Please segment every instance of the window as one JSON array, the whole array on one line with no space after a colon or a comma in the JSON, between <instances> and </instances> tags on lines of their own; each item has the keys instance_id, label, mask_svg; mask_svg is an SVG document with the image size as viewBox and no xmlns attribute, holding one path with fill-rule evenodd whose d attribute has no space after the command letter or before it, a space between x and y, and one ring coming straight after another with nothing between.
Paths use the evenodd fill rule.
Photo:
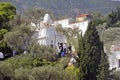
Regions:
<instances>
[{"instance_id":1,"label":"window","mask_svg":"<svg viewBox=\"0 0 120 80\"><path fill-rule=\"evenodd\" d=\"M120 59L118 59L118 66L120 69Z\"/></svg>"}]
</instances>

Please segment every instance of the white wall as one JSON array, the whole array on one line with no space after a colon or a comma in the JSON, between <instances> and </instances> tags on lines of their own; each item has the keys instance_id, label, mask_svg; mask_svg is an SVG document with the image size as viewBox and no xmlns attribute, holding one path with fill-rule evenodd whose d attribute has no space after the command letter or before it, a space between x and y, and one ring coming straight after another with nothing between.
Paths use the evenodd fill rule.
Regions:
<instances>
[{"instance_id":1,"label":"white wall","mask_svg":"<svg viewBox=\"0 0 120 80\"><path fill-rule=\"evenodd\" d=\"M120 56L120 52L116 52L114 53L110 54L112 55L108 55L108 60L110 69L116 68L116 70L120 70L119 63Z\"/></svg>"},{"instance_id":2,"label":"white wall","mask_svg":"<svg viewBox=\"0 0 120 80\"><path fill-rule=\"evenodd\" d=\"M46 37L47 35L46 34L46 30L47 29L43 28L39 30L39 37L38 38Z\"/></svg>"},{"instance_id":3,"label":"white wall","mask_svg":"<svg viewBox=\"0 0 120 80\"><path fill-rule=\"evenodd\" d=\"M81 31L82 29L82 34L84 35L87 29L89 22L89 20L86 20L86 21L74 23L69 25L70 28L75 28L76 27L80 29Z\"/></svg>"},{"instance_id":4,"label":"white wall","mask_svg":"<svg viewBox=\"0 0 120 80\"><path fill-rule=\"evenodd\" d=\"M108 58L109 65L109 69L112 70L113 68L117 68L117 65L118 61L116 57L117 56L111 55L109 55Z\"/></svg>"},{"instance_id":5,"label":"white wall","mask_svg":"<svg viewBox=\"0 0 120 80\"><path fill-rule=\"evenodd\" d=\"M59 21L55 21L54 24L59 25L60 24L63 28L68 27L69 23L69 17L68 19L64 19Z\"/></svg>"},{"instance_id":6,"label":"white wall","mask_svg":"<svg viewBox=\"0 0 120 80\"><path fill-rule=\"evenodd\" d=\"M53 45L55 48L58 44L58 42L66 43L66 41L67 41L65 36L64 35L57 32L56 31L54 27L47 27L40 29L39 32L38 31L35 35L39 37L37 37L38 39L38 43L42 45L49 45L53 44Z\"/></svg>"}]
</instances>

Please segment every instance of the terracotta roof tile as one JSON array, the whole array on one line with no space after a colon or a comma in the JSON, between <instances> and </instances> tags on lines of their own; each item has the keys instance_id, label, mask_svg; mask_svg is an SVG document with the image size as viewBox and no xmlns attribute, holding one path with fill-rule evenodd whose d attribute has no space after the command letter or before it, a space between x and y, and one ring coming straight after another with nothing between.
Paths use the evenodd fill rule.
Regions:
<instances>
[{"instance_id":1,"label":"terracotta roof tile","mask_svg":"<svg viewBox=\"0 0 120 80\"><path fill-rule=\"evenodd\" d=\"M78 17L89 16L91 14L81 14L76 17Z\"/></svg>"}]
</instances>

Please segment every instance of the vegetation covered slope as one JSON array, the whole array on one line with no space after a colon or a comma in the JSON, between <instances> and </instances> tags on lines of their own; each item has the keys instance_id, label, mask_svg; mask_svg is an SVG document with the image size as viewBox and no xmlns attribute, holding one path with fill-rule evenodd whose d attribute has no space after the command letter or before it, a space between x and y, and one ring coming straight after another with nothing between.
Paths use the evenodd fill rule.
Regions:
<instances>
[{"instance_id":1,"label":"vegetation covered slope","mask_svg":"<svg viewBox=\"0 0 120 80\"><path fill-rule=\"evenodd\" d=\"M98 11L102 13L107 13L119 6L120 8L120 2L107 0L0 0L1 1L11 2L17 6L17 11L20 12L29 8L38 7L43 7L51 10L57 15L64 14L68 13L66 14L70 14L70 12L75 13L73 14L78 14L79 12L83 13L87 12Z\"/></svg>"}]
</instances>

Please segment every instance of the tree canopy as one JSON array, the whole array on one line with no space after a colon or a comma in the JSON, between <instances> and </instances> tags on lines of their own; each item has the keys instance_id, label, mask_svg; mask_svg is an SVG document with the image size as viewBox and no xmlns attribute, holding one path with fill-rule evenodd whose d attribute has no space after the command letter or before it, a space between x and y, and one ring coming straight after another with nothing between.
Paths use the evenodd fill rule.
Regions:
<instances>
[{"instance_id":1,"label":"tree canopy","mask_svg":"<svg viewBox=\"0 0 120 80\"><path fill-rule=\"evenodd\" d=\"M10 3L8 2L0 2L0 28L2 23L7 22L11 19L13 18L16 13L16 7Z\"/></svg>"},{"instance_id":2,"label":"tree canopy","mask_svg":"<svg viewBox=\"0 0 120 80\"><path fill-rule=\"evenodd\" d=\"M4 39L11 48L15 48L14 49L19 51L22 50L26 49L30 43L30 42L32 39L31 38L34 32L32 31L30 26L26 26L22 25L21 26L15 27L12 32L7 32L9 33L5 34Z\"/></svg>"},{"instance_id":3,"label":"tree canopy","mask_svg":"<svg viewBox=\"0 0 120 80\"><path fill-rule=\"evenodd\" d=\"M120 19L120 10L119 6L116 10L111 12L108 16L108 18L107 23L108 27L120 27L120 21L119 23Z\"/></svg>"}]
</instances>

